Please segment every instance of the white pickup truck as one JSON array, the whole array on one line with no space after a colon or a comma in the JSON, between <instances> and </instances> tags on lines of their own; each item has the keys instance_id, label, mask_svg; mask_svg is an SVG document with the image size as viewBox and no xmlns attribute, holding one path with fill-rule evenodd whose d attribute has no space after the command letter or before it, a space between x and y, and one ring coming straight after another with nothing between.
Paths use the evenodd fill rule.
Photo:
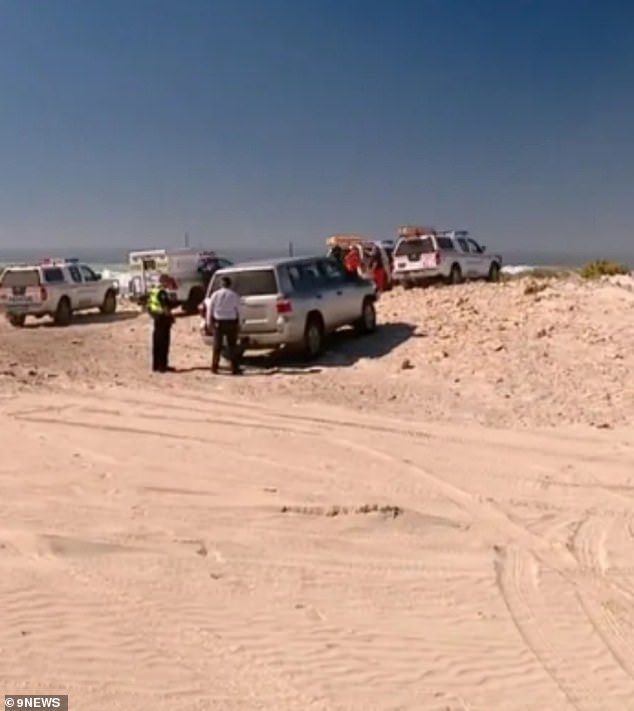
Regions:
<instances>
[{"instance_id":1,"label":"white pickup truck","mask_svg":"<svg viewBox=\"0 0 634 711\"><path fill-rule=\"evenodd\" d=\"M394 253L393 281L407 288L435 281L441 281L451 284L456 284L467 280L486 279L493 282L498 281L501 273L502 259L501 255L487 252L485 247L469 237L467 230L453 231L438 231L433 228L402 227Z\"/></svg>"},{"instance_id":2,"label":"white pickup truck","mask_svg":"<svg viewBox=\"0 0 634 711\"><path fill-rule=\"evenodd\" d=\"M48 259L36 265L16 265L6 267L0 275L0 310L4 311L7 319L14 327L23 327L27 316L38 318L51 315L56 325L67 325L71 322L73 313L97 308L104 314L113 314L117 309L118 284L115 280L104 279L88 266L73 259Z\"/></svg>"}]
</instances>

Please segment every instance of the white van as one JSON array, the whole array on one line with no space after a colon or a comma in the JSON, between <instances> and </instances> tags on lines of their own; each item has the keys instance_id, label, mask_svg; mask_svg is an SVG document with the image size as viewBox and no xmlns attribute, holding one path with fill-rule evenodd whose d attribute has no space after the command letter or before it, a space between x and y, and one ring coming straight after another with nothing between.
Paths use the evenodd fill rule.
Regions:
<instances>
[{"instance_id":1,"label":"white van","mask_svg":"<svg viewBox=\"0 0 634 711\"><path fill-rule=\"evenodd\" d=\"M195 314L199 305L203 300L209 280L218 269L228 267L232 264L229 260L218 257L213 251L189 248L178 249L155 249L130 252L128 260L131 273L129 285L129 297L131 301L141 304L145 303L149 289L158 284L161 275L167 275L171 282L167 288L173 307L180 306L186 314Z\"/></svg>"}]
</instances>

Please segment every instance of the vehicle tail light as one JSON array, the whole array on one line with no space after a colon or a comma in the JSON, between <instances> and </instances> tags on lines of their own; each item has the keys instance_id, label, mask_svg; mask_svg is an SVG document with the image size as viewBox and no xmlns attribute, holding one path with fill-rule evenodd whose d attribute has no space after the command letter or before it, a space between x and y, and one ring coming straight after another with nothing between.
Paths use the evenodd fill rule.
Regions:
<instances>
[{"instance_id":1,"label":"vehicle tail light","mask_svg":"<svg viewBox=\"0 0 634 711\"><path fill-rule=\"evenodd\" d=\"M290 301L286 298L282 298L277 301L276 308L278 314L287 314L292 312L292 305Z\"/></svg>"},{"instance_id":2,"label":"vehicle tail light","mask_svg":"<svg viewBox=\"0 0 634 711\"><path fill-rule=\"evenodd\" d=\"M441 254L440 252L436 252L435 255L435 262L437 266L440 265L441 261Z\"/></svg>"},{"instance_id":3,"label":"vehicle tail light","mask_svg":"<svg viewBox=\"0 0 634 711\"><path fill-rule=\"evenodd\" d=\"M47 290L46 288L42 287L40 289L40 297L41 301L46 301L48 297Z\"/></svg>"}]
</instances>

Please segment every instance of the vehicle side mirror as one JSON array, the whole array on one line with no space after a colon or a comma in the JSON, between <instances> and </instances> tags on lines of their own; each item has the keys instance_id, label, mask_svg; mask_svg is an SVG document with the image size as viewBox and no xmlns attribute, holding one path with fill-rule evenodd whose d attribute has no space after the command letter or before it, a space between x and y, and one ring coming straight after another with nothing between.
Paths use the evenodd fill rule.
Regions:
<instances>
[{"instance_id":1,"label":"vehicle side mirror","mask_svg":"<svg viewBox=\"0 0 634 711\"><path fill-rule=\"evenodd\" d=\"M481 253L485 253L486 250L486 246L485 245L481 245L480 249Z\"/></svg>"},{"instance_id":2,"label":"vehicle side mirror","mask_svg":"<svg viewBox=\"0 0 634 711\"><path fill-rule=\"evenodd\" d=\"M100 281L102 278L102 274L100 273L96 273L95 275L95 279L96 281Z\"/></svg>"}]
</instances>

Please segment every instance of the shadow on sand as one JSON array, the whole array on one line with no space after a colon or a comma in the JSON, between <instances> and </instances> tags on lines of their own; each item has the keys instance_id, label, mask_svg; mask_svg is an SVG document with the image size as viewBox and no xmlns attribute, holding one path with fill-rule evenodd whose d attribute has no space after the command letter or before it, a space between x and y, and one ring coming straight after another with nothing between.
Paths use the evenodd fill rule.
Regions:
<instances>
[{"instance_id":1,"label":"shadow on sand","mask_svg":"<svg viewBox=\"0 0 634 711\"><path fill-rule=\"evenodd\" d=\"M361 359L379 359L385 356L414 336L416 327L407 323L388 323L378 327L374 334L359 336L351 329L340 330L329 338L323 355L319 358L309 362L294 353L283 350L261 353L248 352L243 356L242 363L244 370L243 376L254 375L271 375L283 373L297 375L318 373L327 368L351 367ZM200 371L209 371L209 366L176 369L180 373Z\"/></svg>"},{"instance_id":2,"label":"shadow on sand","mask_svg":"<svg viewBox=\"0 0 634 711\"><path fill-rule=\"evenodd\" d=\"M75 326L80 326L104 324L109 324L132 320L139 317L140 312L128 311L120 311L113 314L102 314L98 312L77 313L73 315L71 323L67 326L58 326L49 318L38 320L28 320L23 327L26 329L53 328L67 328Z\"/></svg>"}]
</instances>

